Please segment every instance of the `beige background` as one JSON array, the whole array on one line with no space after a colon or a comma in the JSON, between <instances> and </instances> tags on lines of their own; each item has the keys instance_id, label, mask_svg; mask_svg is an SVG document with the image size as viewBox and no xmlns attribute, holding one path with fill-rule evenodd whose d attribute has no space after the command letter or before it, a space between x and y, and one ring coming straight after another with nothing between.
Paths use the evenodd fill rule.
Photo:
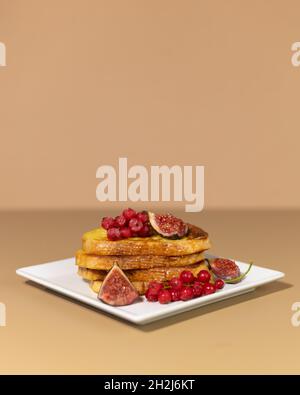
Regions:
<instances>
[{"instance_id":1,"label":"beige background","mask_svg":"<svg viewBox=\"0 0 300 395\"><path fill-rule=\"evenodd\" d=\"M7 326L0 329L0 373L299 373L300 329L291 325L291 305L300 298L299 245L300 204L299 167L299 111L300 69L291 65L291 44L300 40L300 1L222 0L197 1L133 0L0 0L0 41L7 45L7 68L0 68L0 174L1 184L0 207L0 301L7 306ZM179 214L210 232L214 253L240 259L286 272L285 280L261 287L255 292L139 328L27 283L15 274L16 268L72 256L79 246L82 233L97 225L105 206L96 201L96 168L104 164L116 165L120 156L129 157L129 164L206 165L206 211L197 214Z\"/></svg>"},{"instance_id":2,"label":"beige background","mask_svg":"<svg viewBox=\"0 0 300 395\"><path fill-rule=\"evenodd\" d=\"M0 250L1 273L0 278L0 301L5 302L7 309L7 326L0 329L0 373L75 373L130 374L171 373L175 374L250 373L300 373L299 353L300 349L300 327L291 326L292 304L300 300L299 230L300 212L277 212L208 211L193 215L193 222L200 225L210 233L213 244L212 252L246 261L252 260L259 265L283 271L287 274L283 280L260 287L254 292L140 327L124 322L34 285L15 275L15 268L70 257L80 245L81 234L96 224L98 211L76 211L66 212L42 212L0 213L0 239L5 247ZM10 235L18 233L18 242Z\"/></svg>"},{"instance_id":3,"label":"beige background","mask_svg":"<svg viewBox=\"0 0 300 395\"><path fill-rule=\"evenodd\" d=\"M0 0L0 40L7 45L7 68L0 68L0 128L1 132L0 165L1 188L0 209L29 208L93 208L102 207L95 197L97 167L103 164L116 164L119 156L128 156L130 164L182 164L201 164L206 166L206 208L300 208L299 165L299 109L300 69L291 65L291 44L300 40L299 18L300 4L298 0L205 1L161 0L148 1L54 0Z\"/></svg>"}]
</instances>

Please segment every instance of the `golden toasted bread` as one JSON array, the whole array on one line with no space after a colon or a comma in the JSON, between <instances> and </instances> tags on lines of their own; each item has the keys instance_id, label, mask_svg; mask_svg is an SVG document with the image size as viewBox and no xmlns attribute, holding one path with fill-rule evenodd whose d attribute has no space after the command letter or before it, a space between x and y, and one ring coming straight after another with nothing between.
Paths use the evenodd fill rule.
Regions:
<instances>
[{"instance_id":1,"label":"golden toasted bread","mask_svg":"<svg viewBox=\"0 0 300 395\"><path fill-rule=\"evenodd\" d=\"M110 255L106 256L96 255L88 255L82 249L76 252L76 264L81 267L85 268L101 270L110 270L116 263L122 270L139 269L147 269L155 267L173 267L190 265L201 261L205 258L202 253L198 253L181 256L170 256L140 255L142 256L134 255L125 256L125 255L116 256Z\"/></svg>"},{"instance_id":2,"label":"golden toasted bread","mask_svg":"<svg viewBox=\"0 0 300 395\"><path fill-rule=\"evenodd\" d=\"M192 272L195 276L202 270L208 270L206 263L203 261L192 265L180 267L158 268L147 269L141 270L126 270L125 274L130 281L142 281L146 282L151 281L161 281L170 280L171 278L179 276L183 270L188 270ZM107 275L107 271L101 270L95 270L79 267L78 270L78 274L83 278L87 280L104 280L105 276Z\"/></svg>"},{"instance_id":3,"label":"golden toasted bread","mask_svg":"<svg viewBox=\"0 0 300 395\"><path fill-rule=\"evenodd\" d=\"M78 275L82 277L83 279L92 281L99 280L104 280L104 279L108 273L108 271L102 270L97 270L89 269L81 267L78 267Z\"/></svg>"},{"instance_id":4,"label":"golden toasted bread","mask_svg":"<svg viewBox=\"0 0 300 395\"><path fill-rule=\"evenodd\" d=\"M133 274L133 277L137 279L133 280L130 280L132 284L140 295L144 295L149 285L150 281L161 281L166 280L179 275L179 273L166 273L158 272L152 278L148 280L144 280L136 274ZM94 292L99 293L101 287L104 280L90 280L90 287ZM192 269L195 276L200 270L208 270L206 264L201 263L197 269ZM210 282L214 284L214 279L212 275ZM133 272L139 272L142 270L136 270ZM179 268L174 268L176 272ZM127 277L130 279L131 275ZM126 276L128 273L126 271ZM184 268L187 269L189 268Z\"/></svg>"},{"instance_id":5,"label":"golden toasted bread","mask_svg":"<svg viewBox=\"0 0 300 395\"><path fill-rule=\"evenodd\" d=\"M142 281L146 282L153 281L162 281L169 280L173 277L179 276L180 273L184 270L189 270L196 276L200 270L208 270L206 265L204 261L195 264L181 267L163 268L156 268L141 270L127 270L126 275L130 281ZM84 279L91 280L103 280L107 273L107 271L82 268L78 267L78 274L82 276Z\"/></svg>"},{"instance_id":6,"label":"golden toasted bread","mask_svg":"<svg viewBox=\"0 0 300 395\"><path fill-rule=\"evenodd\" d=\"M108 240L106 230L102 228L95 229L84 234L82 240L84 253L98 255L149 255L172 256L179 256L198 253L208 249L211 247L207 232L193 225L188 224L188 233L185 238L173 240L164 238L158 235L142 238L137 237L114 241Z\"/></svg>"}]
</instances>

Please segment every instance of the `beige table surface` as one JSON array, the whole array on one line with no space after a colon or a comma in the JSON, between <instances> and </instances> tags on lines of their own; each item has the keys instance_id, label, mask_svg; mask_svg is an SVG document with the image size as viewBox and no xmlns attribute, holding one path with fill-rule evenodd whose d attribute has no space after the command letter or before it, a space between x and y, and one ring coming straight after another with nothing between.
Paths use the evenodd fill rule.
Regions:
<instances>
[{"instance_id":1,"label":"beige table surface","mask_svg":"<svg viewBox=\"0 0 300 395\"><path fill-rule=\"evenodd\" d=\"M245 260L254 260L256 264L283 271L287 274L283 281L263 286L254 292L141 327L131 325L66 298L28 283L23 279L15 275L15 270L19 267L70 257L80 245L80 237L84 231L96 226L102 214L98 212L87 211L67 212L13 212L0 214L1 235L0 301L7 307L7 327L0 327L0 373L95 373L126 374L175 373L179 374L224 373L300 373L300 327L292 327L291 320L293 303L300 300L300 266L298 249L300 245L300 212L293 211L205 212L184 217L205 228L210 234L213 244L213 253Z\"/></svg>"}]
</instances>

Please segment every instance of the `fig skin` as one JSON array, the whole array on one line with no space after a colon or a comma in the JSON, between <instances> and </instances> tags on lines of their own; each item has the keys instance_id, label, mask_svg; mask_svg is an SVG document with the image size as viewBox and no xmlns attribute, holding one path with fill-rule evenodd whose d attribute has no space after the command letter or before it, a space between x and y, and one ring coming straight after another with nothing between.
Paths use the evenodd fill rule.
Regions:
<instances>
[{"instance_id":1,"label":"fig skin","mask_svg":"<svg viewBox=\"0 0 300 395\"><path fill-rule=\"evenodd\" d=\"M188 231L188 225L178 218L169 213L164 215L156 214L152 212L148 212L149 220L152 227L157 233L163 237L168 238L181 238L187 235Z\"/></svg>"},{"instance_id":2,"label":"fig skin","mask_svg":"<svg viewBox=\"0 0 300 395\"><path fill-rule=\"evenodd\" d=\"M99 292L98 297L100 300L112 306L122 306L129 305L135 302L139 297L138 293L125 274L118 265L114 265L105 278Z\"/></svg>"},{"instance_id":3,"label":"fig skin","mask_svg":"<svg viewBox=\"0 0 300 395\"><path fill-rule=\"evenodd\" d=\"M231 279L239 277L241 273L239 268L234 261L227 259L217 258L215 259L210 261L209 263L212 271L215 276L225 281L226 280L231 280Z\"/></svg>"},{"instance_id":4,"label":"fig skin","mask_svg":"<svg viewBox=\"0 0 300 395\"><path fill-rule=\"evenodd\" d=\"M243 280L249 272L253 264L251 261L248 268L245 273L241 273L239 268L237 264L233 261L228 259L216 258L216 259L209 261L209 265L215 277L222 279L226 283L230 284L234 284L239 282Z\"/></svg>"}]
</instances>

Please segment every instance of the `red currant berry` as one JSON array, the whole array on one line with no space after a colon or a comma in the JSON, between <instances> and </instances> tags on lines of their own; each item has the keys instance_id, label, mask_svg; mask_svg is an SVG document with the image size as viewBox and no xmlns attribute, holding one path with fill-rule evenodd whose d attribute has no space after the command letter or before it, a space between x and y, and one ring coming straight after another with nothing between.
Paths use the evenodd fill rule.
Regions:
<instances>
[{"instance_id":1,"label":"red currant berry","mask_svg":"<svg viewBox=\"0 0 300 395\"><path fill-rule=\"evenodd\" d=\"M181 300L180 299L180 290L174 289L172 289L170 290L171 298L173 302Z\"/></svg>"},{"instance_id":2,"label":"red currant berry","mask_svg":"<svg viewBox=\"0 0 300 395\"><path fill-rule=\"evenodd\" d=\"M221 279L217 279L215 282L215 288L217 289L221 289L223 288L225 284L223 280Z\"/></svg>"},{"instance_id":3,"label":"red currant berry","mask_svg":"<svg viewBox=\"0 0 300 395\"><path fill-rule=\"evenodd\" d=\"M121 228L120 233L121 233L121 237L124 238L130 238L132 235L132 233L129 227L123 227L125 228Z\"/></svg>"},{"instance_id":4,"label":"red currant berry","mask_svg":"<svg viewBox=\"0 0 300 395\"><path fill-rule=\"evenodd\" d=\"M210 283L205 283L203 286L203 295L207 295L212 294L216 292L216 289L214 285Z\"/></svg>"},{"instance_id":5,"label":"red currant berry","mask_svg":"<svg viewBox=\"0 0 300 395\"><path fill-rule=\"evenodd\" d=\"M152 289L156 291L157 293L163 288L163 284L157 281L151 281L148 286L148 289Z\"/></svg>"},{"instance_id":6,"label":"red currant berry","mask_svg":"<svg viewBox=\"0 0 300 395\"><path fill-rule=\"evenodd\" d=\"M157 302L158 300L158 292L152 288L149 288L146 292L145 294L146 298L149 302Z\"/></svg>"},{"instance_id":7,"label":"red currant berry","mask_svg":"<svg viewBox=\"0 0 300 395\"><path fill-rule=\"evenodd\" d=\"M170 291L166 289L162 289L164 290L159 291L158 296L158 301L162 304L166 304L171 302L171 300L172 300Z\"/></svg>"},{"instance_id":8,"label":"red currant berry","mask_svg":"<svg viewBox=\"0 0 300 395\"><path fill-rule=\"evenodd\" d=\"M137 213L136 218L142 222L144 224L149 221L148 213L144 211L142 212Z\"/></svg>"},{"instance_id":9,"label":"red currant berry","mask_svg":"<svg viewBox=\"0 0 300 395\"><path fill-rule=\"evenodd\" d=\"M114 226L114 219L111 217L105 217L102 219L101 226L106 230L107 230L112 227Z\"/></svg>"},{"instance_id":10,"label":"red currant berry","mask_svg":"<svg viewBox=\"0 0 300 395\"><path fill-rule=\"evenodd\" d=\"M125 218L128 221L135 217L136 215L136 214L135 210L131 209L132 208L128 208L124 210L122 214Z\"/></svg>"},{"instance_id":11,"label":"red currant berry","mask_svg":"<svg viewBox=\"0 0 300 395\"><path fill-rule=\"evenodd\" d=\"M201 270L198 274L197 278L199 282L204 283L208 283L210 281L211 277L210 273L206 270Z\"/></svg>"},{"instance_id":12,"label":"red currant berry","mask_svg":"<svg viewBox=\"0 0 300 395\"><path fill-rule=\"evenodd\" d=\"M177 290L181 290L182 286L183 288L183 283L181 279L177 277L173 277L170 281L170 285L172 289Z\"/></svg>"},{"instance_id":13,"label":"red currant berry","mask_svg":"<svg viewBox=\"0 0 300 395\"><path fill-rule=\"evenodd\" d=\"M180 298L182 301L186 301L192 299L194 295L191 287L185 287L181 289L180 294Z\"/></svg>"},{"instance_id":14,"label":"red currant berry","mask_svg":"<svg viewBox=\"0 0 300 395\"><path fill-rule=\"evenodd\" d=\"M192 288L194 296L195 297L200 297L202 295L203 291L203 286L200 282L196 281L195 281Z\"/></svg>"},{"instance_id":15,"label":"red currant berry","mask_svg":"<svg viewBox=\"0 0 300 395\"><path fill-rule=\"evenodd\" d=\"M109 240L114 241L119 240L121 239L121 235L120 230L119 228L112 227L114 228L109 228L107 232L107 236Z\"/></svg>"},{"instance_id":16,"label":"red currant berry","mask_svg":"<svg viewBox=\"0 0 300 395\"><path fill-rule=\"evenodd\" d=\"M126 218L122 215L120 215L116 217L115 220L115 224L120 227L121 227L125 226L126 222Z\"/></svg>"},{"instance_id":17,"label":"red currant berry","mask_svg":"<svg viewBox=\"0 0 300 395\"><path fill-rule=\"evenodd\" d=\"M129 221L129 226L132 231L133 232L137 232L141 231L142 227L143 227L143 223L137 219L135 218L134 218Z\"/></svg>"},{"instance_id":18,"label":"red currant berry","mask_svg":"<svg viewBox=\"0 0 300 395\"><path fill-rule=\"evenodd\" d=\"M138 233L139 236L142 237L149 237L150 235L150 229L148 225L144 224L142 228Z\"/></svg>"},{"instance_id":19,"label":"red currant berry","mask_svg":"<svg viewBox=\"0 0 300 395\"><path fill-rule=\"evenodd\" d=\"M184 283L190 283L194 281L194 276L192 272L187 270L185 270L181 272L180 277L181 281Z\"/></svg>"}]
</instances>

